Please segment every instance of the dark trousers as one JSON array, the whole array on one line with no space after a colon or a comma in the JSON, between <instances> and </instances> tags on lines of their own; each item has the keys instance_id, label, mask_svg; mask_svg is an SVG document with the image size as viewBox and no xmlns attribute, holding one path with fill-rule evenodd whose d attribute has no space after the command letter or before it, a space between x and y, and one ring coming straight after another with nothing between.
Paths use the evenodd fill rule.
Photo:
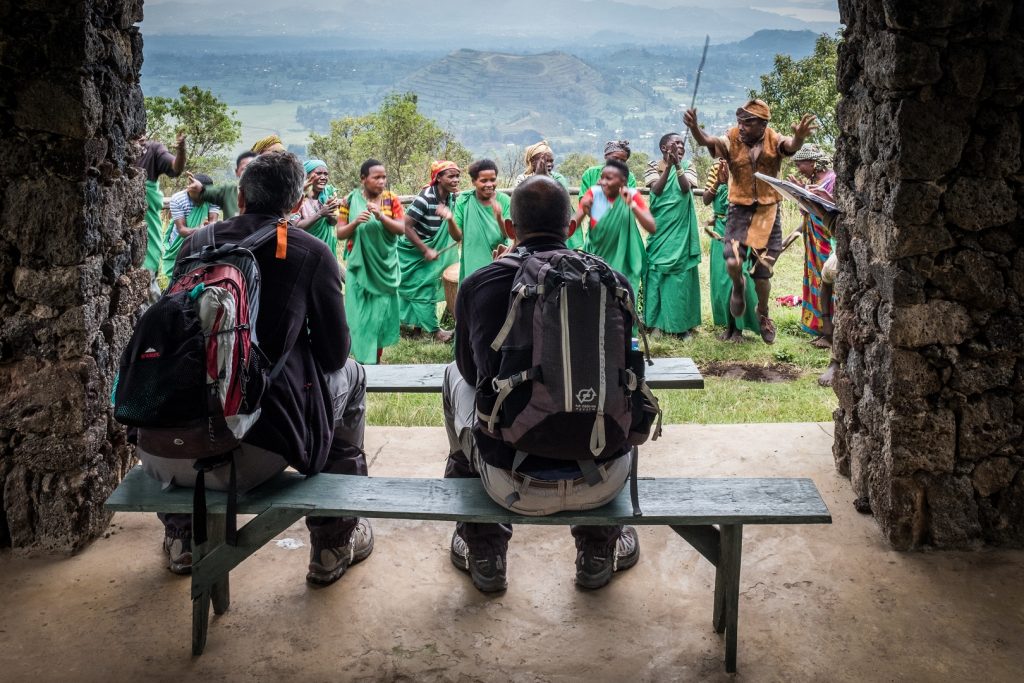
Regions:
<instances>
[{"instance_id":1,"label":"dark trousers","mask_svg":"<svg viewBox=\"0 0 1024 683\"><path fill-rule=\"evenodd\" d=\"M328 376L328 382L334 403L335 421L334 436L325 466L321 471L327 473L367 476L368 472L363 446L365 427L365 373L362 367L350 358L342 369ZM316 547L337 547L347 543L357 523L357 517L306 517L306 524L310 533L311 543ZM192 538L192 515L159 513L167 535L174 538ZM269 462L255 478L254 486L285 468L284 460L265 452L252 456L264 459L269 457ZM275 457L279 458L279 464L273 465Z\"/></svg>"}]
</instances>

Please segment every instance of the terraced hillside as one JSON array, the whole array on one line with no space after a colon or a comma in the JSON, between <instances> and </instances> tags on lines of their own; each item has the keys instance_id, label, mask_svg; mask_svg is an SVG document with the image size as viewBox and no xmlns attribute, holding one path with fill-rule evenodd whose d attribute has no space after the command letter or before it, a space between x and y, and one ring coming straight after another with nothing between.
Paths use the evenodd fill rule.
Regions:
<instances>
[{"instance_id":1,"label":"terraced hillside","mask_svg":"<svg viewBox=\"0 0 1024 683\"><path fill-rule=\"evenodd\" d=\"M612 75L602 73L576 57L562 52L552 52L530 55L519 55L461 49L409 75L399 86L400 90L417 92L424 110L443 120L449 117L464 120L467 114L476 119L476 127L489 129L491 136L509 137L521 132L528 137L540 129L546 136L570 134L574 129L593 126L595 118L605 114L626 112L632 107L642 107L654 101L653 93L634 86Z\"/></svg>"}]
</instances>

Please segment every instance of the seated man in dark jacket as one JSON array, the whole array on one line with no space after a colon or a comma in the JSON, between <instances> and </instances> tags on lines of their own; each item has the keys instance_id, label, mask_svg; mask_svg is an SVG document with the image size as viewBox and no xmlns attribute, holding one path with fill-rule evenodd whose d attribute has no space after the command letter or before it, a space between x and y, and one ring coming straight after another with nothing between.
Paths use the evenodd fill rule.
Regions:
<instances>
[{"instance_id":1,"label":"seated man in dark jacket","mask_svg":"<svg viewBox=\"0 0 1024 683\"><path fill-rule=\"evenodd\" d=\"M477 424L476 387L488 386L499 371L500 355L489 347L506 319L516 268L494 262L466 277L459 290L456 308L455 362L446 369L443 385L444 412L450 447L445 477L479 477L494 501L522 514L550 514L562 510L594 509L616 497L629 477L631 456L627 445L619 455L599 464L601 483L589 485L575 462L529 455L515 468L516 449L486 434ZM517 246L532 252L565 248L571 209L567 191L548 176L533 176L518 186L511 197L511 220L504 225ZM512 533L511 525L488 523L458 523L451 544L451 558L456 567L469 573L474 586L485 593L506 589L506 548ZM585 588L600 588L609 582L613 573L633 566L639 558L638 538L632 526L572 526L577 549L576 583ZM510 492L518 492L514 504L505 504ZM625 278L619 275L621 285L628 288Z\"/></svg>"},{"instance_id":2,"label":"seated man in dark jacket","mask_svg":"<svg viewBox=\"0 0 1024 683\"><path fill-rule=\"evenodd\" d=\"M277 258L278 245L274 238L253 251L261 274L260 305L256 329L261 348L272 361L284 358L285 367L263 395L259 420L247 434L236 462L239 492L256 486L288 467L290 459L300 457L322 472L367 475L367 467L362 449L365 420L365 374L361 366L349 358L350 341L337 262L327 245L303 230L288 229L284 258ZM288 153L269 153L253 159L240 179L238 197L241 215L197 230L181 248L180 260L211 240L216 244L237 243L255 231L288 215L301 196L306 173L295 156ZM306 520L312 538L308 582L328 585L339 578L351 564L366 558L373 549L372 531L366 519L315 517ZM191 516L186 514L161 514L166 530L164 548L169 557L169 568L176 573L188 573L191 568ZM158 480L182 486L194 486L196 474L192 460L157 457L138 450L145 471ZM206 487L222 490L228 488L228 466L221 466L206 474Z\"/></svg>"}]
</instances>

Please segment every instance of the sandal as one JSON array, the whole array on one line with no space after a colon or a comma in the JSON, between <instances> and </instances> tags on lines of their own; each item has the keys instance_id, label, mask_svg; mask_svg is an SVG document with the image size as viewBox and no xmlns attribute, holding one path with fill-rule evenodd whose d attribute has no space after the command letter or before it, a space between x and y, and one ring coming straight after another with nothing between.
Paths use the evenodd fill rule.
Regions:
<instances>
[{"instance_id":1,"label":"sandal","mask_svg":"<svg viewBox=\"0 0 1024 683\"><path fill-rule=\"evenodd\" d=\"M774 343L776 336L776 330L773 322L768 315L759 315L759 320L761 331L761 336L764 342L769 345Z\"/></svg>"}]
</instances>

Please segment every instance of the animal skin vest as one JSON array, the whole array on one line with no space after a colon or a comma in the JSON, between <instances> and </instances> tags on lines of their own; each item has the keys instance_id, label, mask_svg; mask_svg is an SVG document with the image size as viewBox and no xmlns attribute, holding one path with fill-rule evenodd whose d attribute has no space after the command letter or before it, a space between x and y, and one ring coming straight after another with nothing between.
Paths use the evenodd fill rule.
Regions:
<instances>
[{"instance_id":1,"label":"animal skin vest","mask_svg":"<svg viewBox=\"0 0 1024 683\"><path fill-rule=\"evenodd\" d=\"M752 166L750 156L750 147L740 139L738 126L728 130L726 137L729 143L729 203L748 206L756 203L762 205L775 204L782 199L769 185L754 178L754 171L778 178L783 156L780 146L782 138L777 132L770 128L766 128L762 142L762 151L757 160L756 169Z\"/></svg>"}]
</instances>

